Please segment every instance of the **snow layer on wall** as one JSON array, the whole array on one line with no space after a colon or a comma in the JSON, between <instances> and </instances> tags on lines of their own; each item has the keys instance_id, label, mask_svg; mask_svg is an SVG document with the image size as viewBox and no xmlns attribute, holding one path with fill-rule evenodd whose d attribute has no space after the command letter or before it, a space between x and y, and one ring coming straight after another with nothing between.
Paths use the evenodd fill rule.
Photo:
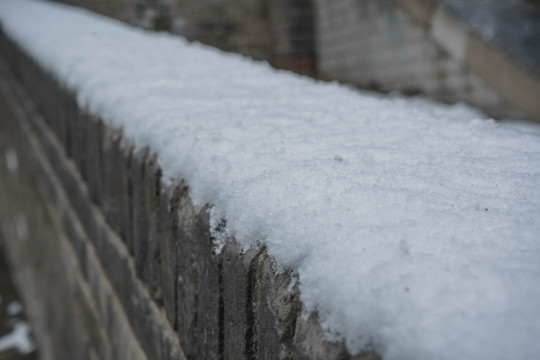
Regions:
<instances>
[{"instance_id":1,"label":"snow layer on wall","mask_svg":"<svg viewBox=\"0 0 540 360\"><path fill-rule=\"evenodd\" d=\"M168 35L146 32L82 10L45 2L5 0L0 1L0 20L3 30L78 95L79 104L119 129L139 146L149 146L156 154L167 179L184 179L188 182L195 206L212 203L211 218L213 225L225 219L227 225L219 243L231 235L247 247L264 244L279 266L298 272L302 299L308 310L317 310L322 324L329 336L343 338L352 354L372 345L386 359L533 359L540 353L540 128L499 124L464 106L447 107L424 101L360 93L336 84L322 83L272 69L268 66Z\"/></svg>"}]
</instances>

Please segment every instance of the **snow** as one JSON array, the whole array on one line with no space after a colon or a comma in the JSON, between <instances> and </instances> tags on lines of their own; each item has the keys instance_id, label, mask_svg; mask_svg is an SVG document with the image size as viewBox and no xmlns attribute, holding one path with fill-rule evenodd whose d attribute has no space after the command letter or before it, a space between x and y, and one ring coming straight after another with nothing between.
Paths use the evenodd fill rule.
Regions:
<instances>
[{"instance_id":1,"label":"snow","mask_svg":"<svg viewBox=\"0 0 540 360\"><path fill-rule=\"evenodd\" d=\"M24 321L19 321L15 326L12 332L4 336L0 337L0 352L10 349L16 349L20 353L27 354L33 351L35 347L30 337L30 327L28 323Z\"/></svg>"},{"instance_id":2,"label":"snow","mask_svg":"<svg viewBox=\"0 0 540 360\"><path fill-rule=\"evenodd\" d=\"M139 147L149 146L156 153L165 177L171 181L186 179L195 206L210 204L213 227L226 219L226 229L217 235L217 249L232 236L246 247L265 245L279 268L297 272L301 296L308 312L316 310L328 337L344 339L352 354L371 346L386 359L532 359L540 353L540 127L495 122L462 105L447 107L426 101L361 93L334 83L323 83L271 69L268 65L199 45L171 35L146 32L88 12L58 4L16 0L0 0L0 21L5 32L77 94L79 104L120 130Z\"/></svg>"},{"instance_id":3,"label":"snow","mask_svg":"<svg viewBox=\"0 0 540 360\"><path fill-rule=\"evenodd\" d=\"M6 309L7 314L10 316L15 316L19 315L22 311L22 307L20 303L16 301L13 301L9 303L7 308Z\"/></svg>"}]
</instances>

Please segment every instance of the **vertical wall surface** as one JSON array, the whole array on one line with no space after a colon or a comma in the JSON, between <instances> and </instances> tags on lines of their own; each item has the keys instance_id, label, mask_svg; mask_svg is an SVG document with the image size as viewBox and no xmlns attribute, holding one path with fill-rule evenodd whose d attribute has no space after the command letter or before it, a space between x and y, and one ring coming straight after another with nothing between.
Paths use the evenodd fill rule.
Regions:
<instances>
[{"instance_id":1,"label":"vertical wall surface","mask_svg":"<svg viewBox=\"0 0 540 360\"><path fill-rule=\"evenodd\" d=\"M112 129L77 105L75 97L9 39L0 34L0 198L0 227L17 283L22 293L43 359L293 359L351 359L343 343L326 342L315 315L307 319L301 317L302 306L292 274L274 272L271 260L263 248L243 252L232 240L219 255L214 255L206 208L197 213L193 207L185 184L164 185L154 155L146 149L137 149L118 130ZM353 359L376 359L376 354L359 354Z\"/></svg>"},{"instance_id":2,"label":"vertical wall surface","mask_svg":"<svg viewBox=\"0 0 540 360\"><path fill-rule=\"evenodd\" d=\"M465 101L495 110L504 110L502 98L494 91L488 88L482 80L474 74L460 61L434 44L425 29L412 23L405 13L390 0L342 1L330 1L320 0L317 7L318 21L318 48L319 70L322 76L356 84L360 86L386 91L398 90L407 93L426 93L440 100L453 101Z\"/></svg>"},{"instance_id":3,"label":"vertical wall surface","mask_svg":"<svg viewBox=\"0 0 540 360\"><path fill-rule=\"evenodd\" d=\"M123 0L100 1L96 0L61 0L66 3L87 8L98 13L149 29L169 31L183 36L192 41L197 41L227 51L236 52L260 60L265 60L277 67L308 75L314 75L315 68L314 29L314 21L313 4L311 0L210 0L206 1L194 0L143 0L139 1Z\"/></svg>"},{"instance_id":4,"label":"vertical wall surface","mask_svg":"<svg viewBox=\"0 0 540 360\"><path fill-rule=\"evenodd\" d=\"M329 80L337 80L363 88L385 92L396 91L412 95L422 94L444 102L465 102L477 107L496 117L523 118L540 122L540 38L540 9L522 0L274 0L109 0L60 0L136 25L150 29L170 31L195 41L270 62L273 66Z\"/></svg>"},{"instance_id":5,"label":"vertical wall surface","mask_svg":"<svg viewBox=\"0 0 540 360\"><path fill-rule=\"evenodd\" d=\"M411 94L426 94L433 98L447 102L463 101L483 109L490 114L499 117L523 117L540 122L540 77L533 67L527 67L522 64L535 64L540 58L540 26L534 25L540 18L534 9L527 10L517 9L513 4L520 1L507 2L504 8L513 14L512 21L503 22L504 14L498 14L490 8L506 1L490 0L477 3L458 0L316 0L317 61L319 74L324 78L336 79L365 88L386 91L398 91ZM497 24L499 36L488 36L480 32L489 23ZM519 33L514 30L520 27L520 22L526 22L527 28Z\"/></svg>"}]
</instances>

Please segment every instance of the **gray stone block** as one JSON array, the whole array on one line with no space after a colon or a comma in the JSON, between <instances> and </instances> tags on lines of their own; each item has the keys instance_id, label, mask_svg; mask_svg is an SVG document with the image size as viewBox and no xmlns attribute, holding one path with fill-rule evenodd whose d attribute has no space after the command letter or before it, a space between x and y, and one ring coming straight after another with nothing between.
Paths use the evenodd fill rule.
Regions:
<instances>
[{"instance_id":1,"label":"gray stone block","mask_svg":"<svg viewBox=\"0 0 540 360\"><path fill-rule=\"evenodd\" d=\"M89 347L92 349L99 359L104 360L113 360L110 341L103 329L99 315L96 311L95 305L89 301L88 294L86 294L81 286L77 286L72 290L74 303L79 304L78 309L79 315L86 331L86 335Z\"/></svg>"},{"instance_id":2,"label":"gray stone block","mask_svg":"<svg viewBox=\"0 0 540 360\"><path fill-rule=\"evenodd\" d=\"M220 324L222 317L220 299L221 292L220 285L220 277L221 259L213 253L213 242L210 236L207 208L195 213L187 192L180 197L179 216L179 233L177 263L178 267L177 312L178 318L177 322L179 336L187 357L193 359L197 358L214 359L219 358L222 347L222 336Z\"/></svg>"},{"instance_id":3,"label":"gray stone block","mask_svg":"<svg viewBox=\"0 0 540 360\"><path fill-rule=\"evenodd\" d=\"M146 216L148 224L147 252L142 275L141 280L145 282L149 288L152 298L160 304L162 303L161 276L161 258L162 254L161 249L161 224L160 209L161 187L161 179L162 173L160 167L158 166L156 156L153 155L147 158L145 169L145 189L144 194L146 197L145 203L146 207Z\"/></svg>"},{"instance_id":4,"label":"gray stone block","mask_svg":"<svg viewBox=\"0 0 540 360\"><path fill-rule=\"evenodd\" d=\"M161 268L160 229L160 211L159 207L160 193L161 171L157 165L155 155L150 155L147 148L134 152L131 165L131 174L132 194L131 198L132 214L133 254L138 277L147 284L154 299L161 301L161 286L160 282Z\"/></svg>"},{"instance_id":5,"label":"gray stone block","mask_svg":"<svg viewBox=\"0 0 540 360\"><path fill-rule=\"evenodd\" d=\"M103 220L101 223L100 240L96 247L96 251L100 263L116 294L134 333L142 348L149 358L163 360L181 358L182 352L172 336L172 329L167 328L166 319L161 317L157 307L150 296L147 288L142 285L136 276L135 270L131 264L131 259L122 244L120 239L111 230ZM107 301L107 314L115 311L113 304ZM114 333L114 327L120 325L108 322L108 332Z\"/></svg>"},{"instance_id":6,"label":"gray stone block","mask_svg":"<svg viewBox=\"0 0 540 360\"><path fill-rule=\"evenodd\" d=\"M121 131L104 126L103 140L101 149L102 169L101 175L102 190L100 197L101 208L111 228L120 234L122 219L124 213L123 208L125 201L127 190L127 174L123 171L125 162L121 157L120 144L122 137Z\"/></svg>"},{"instance_id":7,"label":"gray stone block","mask_svg":"<svg viewBox=\"0 0 540 360\"><path fill-rule=\"evenodd\" d=\"M61 85L61 91L63 95L63 103L65 108L65 112L66 120L68 127L67 139L68 143L66 152L71 159L75 160L76 155L78 151L80 145L77 141L78 139L77 134L79 131L79 110L77 102L75 97L68 89Z\"/></svg>"},{"instance_id":8,"label":"gray stone block","mask_svg":"<svg viewBox=\"0 0 540 360\"><path fill-rule=\"evenodd\" d=\"M221 287L221 257L214 254L213 250L214 246L212 237L210 235L209 216L206 206L197 215L197 219L193 234L196 241L198 256L198 271L199 279L197 283L197 320L195 330L196 331L197 357L207 359L220 359L220 354L223 350L222 330Z\"/></svg>"},{"instance_id":9,"label":"gray stone block","mask_svg":"<svg viewBox=\"0 0 540 360\"><path fill-rule=\"evenodd\" d=\"M85 143L86 147L85 150L87 183L89 191L90 197L94 203L99 206L100 205L100 195L102 191L101 176L96 176L97 174L101 174L102 168L101 150L101 145L103 138L104 125L99 119L85 112L83 119L83 127L85 130L87 140Z\"/></svg>"},{"instance_id":10,"label":"gray stone block","mask_svg":"<svg viewBox=\"0 0 540 360\"><path fill-rule=\"evenodd\" d=\"M66 112L70 126L69 137L69 142L70 146L68 151L68 155L75 164L79 172L82 173L80 163L82 152L83 145L80 141L82 131L81 126L80 115L80 111L75 97L67 89L63 88L64 94L65 92L64 102L67 109Z\"/></svg>"},{"instance_id":11,"label":"gray stone block","mask_svg":"<svg viewBox=\"0 0 540 360\"><path fill-rule=\"evenodd\" d=\"M63 229L73 248L77 257L78 261L80 265L81 272L84 279L88 278L86 262L87 260L87 241L84 236L84 232L83 231L78 223L73 221L71 217L65 212L61 214L61 218Z\"/></svg>"},{"instance_id":12,"label":"gray stone block","mask_svg":"<svg viewBox=\"0 0 540 360\"><path fill-rule=\"evenodd\" d=\"M116 154L115 161L118 175L119 187L119 203L118 226L118 232L124 243L128 244L133 235L132 232L131 199L132 188L130 168L134 146L131 142L124 137L121 137L118 146L118 151Z\"/></svg>"},{"instance_id":13,"label":"gray stone block","mask_svg":"<svg viewBox=\"0 0 540 360\"><path fill-rule=\"evenodd\" d=\"M372 352L361 353L353 357L348 352L343 342L329 342L325 337L322 329L319 324L316 314L312 314L309 318L305 319L301 316L297 319L294 340L294 359L317 360L381 360L376 354Z\"/></svg>"},{"instance_id":14,"label":"gray stone block","mask_svg":"<svg viewBox=\"0 0 540 360\"><path fill-rule=\"evenodd\" d=\"M138 276L142 276L148 251L148 219L146 211L147 207L146 202L145 170L148 153L148 149L142 149L133 153L131 168L130 167L132 186L132 225L133 243L128 245L133 252L132 254L135 262L135 266Z\"/></svg>"},{"instance_id":15,"label":"gray stone block","mask_svg":"<svg viewBox=\"0 0 540 360\"><path fill-rule=\"evenodd\" d=\"M189 359L197 359L197 335L196 330L197 320L197 309L198 297L197 293L199 281L200 262L197 247L197 239L194 233L198 216L195 212L187 190L179 192L178 207L175 215L177 218L178 224L177 245L176 249L177 269L176 291L177 327L178 335L186 356Z\"/></svg>"},{"instance_id":16,"label":"gray stone block","mask_svg":"<svg viewBox=\"0 0 540 360\"><path fill-rule=\"evenodd\" d=\"M255 287L255 263L261 251L253 249L243 253L240 245L235 242L231 242L226 245L222 251L223 263L222 271L223 293L223 332L224 339L223 358L227 360L244 359L252 358L254 356L253 349L253 338L255 331L255 317L253 303L253 294Z\"/></svg>"},{"instance_id":17,"label":"gray stone block","mask_svg":"<svg viewBox=\"0 0 540 360\"><path fill-rule=\"evenodd\" d=\"M183 192L187 192L187 188L181 183L178 185L166 185L162 183L162 188L160 204L161 232L161 279L161 285L163 302L167 319L176 331L177 327L176 301L177 295L176 283L178 276L177 254L178 238L178 219L177 215L180 195Z\"/></svg>"},{"instance_id":18,"label":"gray stone block","mask_svg":"<svg viewBox=\"0 0 540 360\"><path fill-rule=\"evenodd\" d=\"M295 350L294 355L295 359L302 359L325 360L323 359L334 360L349 359L348 353L343 343L333 343L326 341L322 330L318 323L317 316L313 314L307 319L305 319L300 316L297 320L296 325L294 343Z\"/></svg>"},{"instance_id":19,"label":"gray stone block","mask_svg":"<svg viewBox=\"0 0 540 360\"><path fill-rule=\"evenodd\" d=\"M73 148L73 158L77 168L82 178L86 184L88 183L88 168L87 164L88 160L87 156L88 140L87 128L88 114L84 110L77 108L77 115L74 124L74 131L72 132L73 140L72 138Z\"/></svg>"},{"instance_id":20,"label":"gray stone block","mask_svg":"<svg viewBox=\"0 0 540 360\"><path fill-rule=\"evenodd\" d=\"M293 352L293 345L296 320L300 314L301 306L299 299L299 293L296 286L291 286L293 280L288 272L276 273L273 268L272 260L264 253L260 258L257 265L256 302L256 321L258 327L256 337L257 350L256 352L258 359L287 359L292 358Z\"/></svg>"}]
</instances>

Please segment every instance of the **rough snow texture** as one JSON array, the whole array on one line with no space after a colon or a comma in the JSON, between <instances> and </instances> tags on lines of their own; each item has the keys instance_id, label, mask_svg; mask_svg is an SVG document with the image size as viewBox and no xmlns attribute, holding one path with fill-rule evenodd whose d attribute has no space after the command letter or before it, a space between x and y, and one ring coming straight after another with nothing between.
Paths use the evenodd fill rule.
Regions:
<instances>
[{"instance_id":1,"label":"rough snow texture","mask_svg":"<svg viewBox=\"0 0 540 360\"><path fill-rule=\"evenodd\" d=\"M187 180L195 206L212 203L211 220L214 225L225 219L227 226L220 241L232 236L247 247L264 244L279 266L299 273L301 296L308 310L317 310L328 335L343 338L353 354L371 345L386 359L533 359L540 354L540 129L498 124L463 106L445 107L422 101L362 94L337 84L325 84L279 71L236 55L227 54L165 34L148 33L87 12L51 3L0 0L0 20L5 32L77 94L79 103L121 130L140 147L148 146L156 153L166 178Z\"/></svg>"}]
</instances>

